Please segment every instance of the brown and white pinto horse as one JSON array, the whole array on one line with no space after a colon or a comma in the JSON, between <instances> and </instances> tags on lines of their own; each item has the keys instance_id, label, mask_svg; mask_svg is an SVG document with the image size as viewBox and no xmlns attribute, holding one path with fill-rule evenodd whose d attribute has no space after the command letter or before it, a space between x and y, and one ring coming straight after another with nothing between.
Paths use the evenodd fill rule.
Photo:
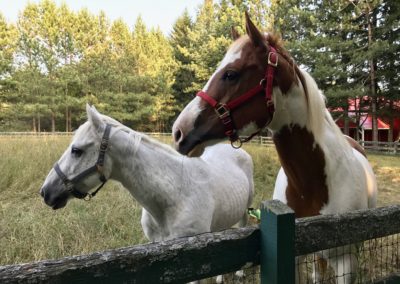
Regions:
<instances>
[{"instance_id":1,"label":"brown and white pinto horse","mask_svg":"<svg viewBox=\"0 0 400 284\"><path fill-rule=\"evenodd\" d=\"M180 114L173 126L173 133L176 147L182 154L192 154L196 149L221 141L228 136L231 141L237 141L239 136L252 135L267 126L273 133L273 138L282 166L277 177L273 197L287 204L295 211L296 217L303 217L321 214L339 213L357 209L376 207L377 188L375 176L360 146L353 140L342 135L325 106L325 99L312 77L298 67L275 36L261 33L246 14L246 35L240 37L233 31L234 41L217 69L204 87ZM354 256L350 254L336 258L328 255L328 262L338 275L347 274L340 282L350 283L354 275L356 260ZM316 270L315 278L321 277ZM326 252L322 255L327 258Z\"/></svg>"}]
</instances>

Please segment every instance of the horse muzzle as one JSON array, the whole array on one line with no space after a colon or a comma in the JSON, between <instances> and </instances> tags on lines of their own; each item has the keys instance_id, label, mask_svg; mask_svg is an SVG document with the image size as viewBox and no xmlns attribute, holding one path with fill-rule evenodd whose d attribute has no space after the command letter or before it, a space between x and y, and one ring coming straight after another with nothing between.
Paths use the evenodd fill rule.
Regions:
<instances>
[{"instance_id":1,"label":"horse muzzle","mask_svg":"<svg viewBox=\"0 0 400 284\"><path fill-rule=\"evenodd\" d=\"M47 186L43 186L40 190L40 194L44 200L45 204L52 208L54 210L56 210L65 207L70 197L70 194L66 191L61 188L61 189L54 187Z\"/></svg>"}]
</instances>

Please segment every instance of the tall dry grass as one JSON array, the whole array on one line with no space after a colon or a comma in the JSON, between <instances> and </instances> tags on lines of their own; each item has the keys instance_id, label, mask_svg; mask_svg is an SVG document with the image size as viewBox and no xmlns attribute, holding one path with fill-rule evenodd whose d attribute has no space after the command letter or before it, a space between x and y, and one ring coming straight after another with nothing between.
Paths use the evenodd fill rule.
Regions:
<instances>
[{"instance_id":1,"label":"tall dry grass","mask_svg":"<svg viewBox=\"0 0 400 284\"><path fill-rule=\"evenodd\" d=\"M0 265L19 263L86 253L101 250L132 245L147 242L142 232L140 223L141 207L131 196L128 192L115 182L108 183L92 201L71 200L65 208L55 211L45 205L38 193L41 185L53 165L70 142L70 137L0 137ZM254 178L256 191L253 206L257 208L260 202L271 198L274 182L279 167L279 163L274 147L268 148L246 144L245 148L253 158L255 169ZM400 166L400 157L370 155L370 159L378 176L378 182L384 193L380 199L382 204L396 203L400 195L400 182L399 178Z\"/></svg>"}]
</instances>

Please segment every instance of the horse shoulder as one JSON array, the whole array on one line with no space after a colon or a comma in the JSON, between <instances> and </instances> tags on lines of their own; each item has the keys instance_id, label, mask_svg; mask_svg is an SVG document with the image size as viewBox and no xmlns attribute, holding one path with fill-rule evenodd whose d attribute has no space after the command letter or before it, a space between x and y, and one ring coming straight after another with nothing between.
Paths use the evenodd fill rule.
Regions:
<instances>
[{"instance_id":1,"label":"horse shoulder","mask_svg":"<svg viewBox=\"0 0 400 284\"><path fill-rule=\"evenodd\" d=\"M365 174L366 187L368 198L368 208L374 208L376 207L377 199L377 184L376 177L373 171L372 167L366 157L356 149L352 149L355 156L361 165L363 172L364 176Z\"/></svg>"},{"instance_id":2,"label":"horse shoulder","mask_svg":"<svg viewBox=\"0 0 400 284\"><path fill-rule=\"evenodd\" d=\"M338 165L333 169L334 173L333 175L329 175L328 182L329 197L326 205L320 210L320 214L344 213L352 210L363 209L375 207L376 203L376 196L377 190L375 177L371 167L367 159L357 149L351 148L353 156L346 158L344 162Z\"/></svg>"}]
</instances>

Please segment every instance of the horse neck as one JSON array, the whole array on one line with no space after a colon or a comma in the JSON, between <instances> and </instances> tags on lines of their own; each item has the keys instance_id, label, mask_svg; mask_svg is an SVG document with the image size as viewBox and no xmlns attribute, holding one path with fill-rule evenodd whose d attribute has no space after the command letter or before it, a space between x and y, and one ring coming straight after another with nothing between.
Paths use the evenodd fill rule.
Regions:
<instances>
[{"instance_id":1,"label":"horse neck","mask_svg":"<svg viewBox=\"0 0 400 284\"><path fill-rule=\"evenodd\" d=\"M176 186L182 178L183 164L183 157L174 151L142 134L133 131L128 134L121 131L113 140L119 144L113 154L113 163L112 178L120 182L147 211L157 220L161 222L165 216L166 209L174 205L179 198L180 190L184 190Z\"/></svg>"},{"instance_id":2,"label":"horse neck","mask_svg":"<svg viewBox=\"0 0 400 284\"><path fill-rule=\"evenodd\" d=\"M311 77L306 77L306 82L310 84L309 90L308 103L301 91L302 87L294 86L291 90L293 94L276 93L276 112L272 121L273 139L283 168L288 179L286 194L288 205L292 207L298 217L317 215L323 205L327 203L331 177L336 172L329 169L334 169L348 159L350 147L346 142L326 109L322 96Z\"/></svg>"}]
</instances>

